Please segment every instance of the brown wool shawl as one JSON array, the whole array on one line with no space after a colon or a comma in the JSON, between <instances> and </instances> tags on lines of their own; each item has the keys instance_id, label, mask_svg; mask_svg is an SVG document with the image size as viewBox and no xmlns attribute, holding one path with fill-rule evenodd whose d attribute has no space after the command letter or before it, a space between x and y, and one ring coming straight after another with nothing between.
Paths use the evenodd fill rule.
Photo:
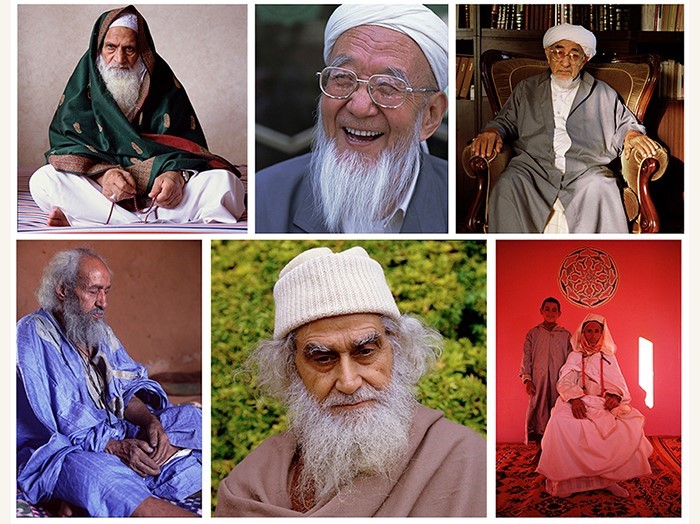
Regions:
<instances>
[{"instance_id":1,"label":"brown wool shawl","mask_svg":"<svg viewBox=\"0 0 700 524\"><path fill-rule=\"evenodd\" d=\"M467 517L486 516L486 447L484 439L474 431L445 419L441 412L418 405L413 420L409 440L409 450L404 459L386 476L376 476L360 479L326 503L314 507L304 514L293 510L289 491L292 481L296 444L293 434L289 431L269 438L245 458L220 484L215 516L256 517Z\"/></svg>"}]
</instances>

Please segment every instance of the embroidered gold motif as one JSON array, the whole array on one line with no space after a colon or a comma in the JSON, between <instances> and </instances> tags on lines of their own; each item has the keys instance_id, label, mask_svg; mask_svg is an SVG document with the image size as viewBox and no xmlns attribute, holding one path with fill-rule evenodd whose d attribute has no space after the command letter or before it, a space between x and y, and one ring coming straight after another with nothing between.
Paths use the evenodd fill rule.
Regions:
<instances>
[{"instance_id":1,"label":"embroidered gold motif","mask_svg":"<svg viewBox=\"0 0 700 524\"><path fill-rule=\"evenodd\" d=\"M181 85L175 76L173 76L173 80L176 87L176 88L180 89L182 87Z\"/></svg>"},{"instance_id":2,"label":"embroidered gold motif","mask_svg":"<svg viewBox=\"0 0 700 524\"><path fill-rule=\"evenodd\" d=\"M142 124L143 117L143 113L140 113L139 116L139 126L143 125Z\"/></svg>"},{"instance_id":3,"label":"embroidered gold motif","mask_svg":"<svg viewBox=\"0 0 700 524\"><path fill-rule=\"evenodd\" d=\"M99 123L97 124L99 132L102 133L103 129L101 125Z\"/></svg>"},{"instance_id":4,"label":"embroidered gold motif","mask_svg":"<svg viewBox=\"0 0 700 524\"><path fill-rule=\"evenodd\" d=\"M97 151L94 147L90 145L86 145L87 148L91 151L95 153L97 153Z\"/></svg>"},{"instance_id":5,"label":"embroidered gold motif","mask_svg":"<svg viewBox=\"0 0 700 524\"><path fill-rule=\"evenodd\" d=\"M139 146L134 142L131 142L131 145L134 150L139 154L142 154L143 152Z\"/></svg>"},{"instance_id":6,"label":"embroidered gold motif","mask_svg":"<svg viewBox=\"0 0 700 524\"><path fill-rule=\"evenodd\" d=\"M170 127L170 117L168 113L165 113L163 118L164 120L164 126L166 129Z\"/></svg>"},{"instance_id":7,"label":"embroidered gold motif","mask_svg":"<svg viewBox=\"0 0 700 524\"><path fill-rule=\"evenodd\" d=\"M190 124L191 130L195 130L196 128L196 123L195 118L192 114L190 117Z\"/></svg>"},{"instance_id":8,"label":"embroidered gold motif","mask_svg":"<svg viewBox=\"0 0 700 524\"><path fill-rule=\"evenodd\" d=\"M76 122L73 124L73 128L75 129L77 133L81 134L82 132L80 125L78 122Z\"/></svg>"},{"instance_id":9,"label":"embroidered gold motif","mask_svg":"<svg viewBox=\"0 0 700 524\"><path fill-rule=\"evenodd\" d=\"M64 103L65 99L65 94L62 94L59 101L59 106L60 106Z\"/></svg>"}]
</instances>

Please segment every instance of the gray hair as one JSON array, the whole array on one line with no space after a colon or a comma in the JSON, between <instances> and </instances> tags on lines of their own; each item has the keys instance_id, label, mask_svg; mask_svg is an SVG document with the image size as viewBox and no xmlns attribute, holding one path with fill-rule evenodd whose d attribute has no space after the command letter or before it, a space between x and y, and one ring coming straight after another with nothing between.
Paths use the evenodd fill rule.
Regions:
<instances>
[{"instance_id":1,"label":"gray hair","mask_svg":"<svg viewBox=\"0 0 700 524\"><path fill-rule=\"evenodd\" d=\"M78 282L80 264L84 258L94 258L99 260L107 267L105 259L89 248L82 247L74 249L58 252L51 260L45 268L38 288L36 292L36 296L42 308L50 312L54 312L60 309L61 303L56 292L56 288L62 285L69 289L74 289Z\"/></svg>"},{"instance_id":2,"label":"gray hair","mask_svg":"<svg viewBox=\"0 0 700 524\"><path fill-rule=\"evenodd\" d=\"M406 363L394 369L411 387L415 387L422 376L431 369L441 352L442 336L435 330L416 318L409 315L403 315L396 320L386 316L380 317L395 356ZM279 340L270 339L260 342L249 357L248 365L257 371L257 385L261 391L285 403L288 390L298 373L295 363L296 344L294 331Z\"/></svg>"}]
</instances>

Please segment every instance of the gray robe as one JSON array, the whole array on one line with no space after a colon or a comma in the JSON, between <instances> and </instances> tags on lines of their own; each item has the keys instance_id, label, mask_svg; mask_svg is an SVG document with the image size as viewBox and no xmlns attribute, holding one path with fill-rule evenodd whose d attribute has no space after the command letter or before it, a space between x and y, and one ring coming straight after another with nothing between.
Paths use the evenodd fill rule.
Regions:
<instances>
[{"instance_id":1,"label":"gray robe","mask_svg":"<svg viewBox=\"0 0 700 524\"><path fill-rule=\"evenodd\" d=\"M260 233L328 233L314 203L309 176L310 153L275 165L256 173L255 178L256 207L255 216L255 232ZM448 190L447 185L447 161L427 154L421 154L421 166L413 195L408 205L400 233L447 233Z\"/></svg>"},{"instance_id":2,"label":"gray robe","mask_svg":"<svg viewBox=\"0 0 700 524\"><path fill-rule=\"evenodd\" d=\"M554 166L555 154L553 147L554 119L549 72L531 77L520 82L499 114L484 127L497 129L504 141L512 143L516 155L492 189L489 201L489 232L541 233L557 196L565 208L566 219L571 233L598 233L629 232L618 182L607 166L621 154L626 133L632 129L644 133L645 129L623 102L615 90L584 71L568 117L566 125L572 144L566 154L566 169L563 176Z\"/></svg>"},{"instance_id":3,"label":"gray robe","mask_svg":"<svg viewBox=\"0 0 700 524\"><path fill-rule=\"evenodd\" d=\"M572 349L570 343L570 332L564 328L557 325L550 331L545 328L542 323L527 332L523 348L523 354L520 371L521 378L528 376L532 380L535 387L535 395L531 396L529 401L526 418L527 432L528 437L533 434L542 436L550 416L550 411L554 405L559 395L556 387L559 376L559 371L566 361L568 355Z\"/></svg>"}]
</instances>

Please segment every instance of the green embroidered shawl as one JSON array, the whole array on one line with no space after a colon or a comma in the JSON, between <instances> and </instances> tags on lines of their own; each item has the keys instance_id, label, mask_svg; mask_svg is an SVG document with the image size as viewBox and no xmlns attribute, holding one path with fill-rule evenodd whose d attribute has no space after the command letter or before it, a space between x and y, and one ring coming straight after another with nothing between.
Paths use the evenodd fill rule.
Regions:
<instances>
[{"instance_id":1,"label":"green embroidered shawl","mask_svg":"<svg viewBox=\"0 0 700 524\"><path fill-rule=\"evenodd\" d=\"M46 160L58 170L84 176L97 176L111 168L120 166L130 172L136 181L138 195L143 196L149 192L155 178L164 171L184 169L204 170L215 168L227 169L240 176L238 170L226 160L209 152L203 132L185 90L164 60L157 54L147 23L133 5L103 13L94 25L89 50L82 56L63 93L49 130L50 149L46 154ZM131 122L126 118L110 94L96 66L96 59L101 50L105 35L111 23L122 14L128 12L136 14L138 21L138 48L147 70L144 77L135 115Z\"/></svg>"}]
</instances>

